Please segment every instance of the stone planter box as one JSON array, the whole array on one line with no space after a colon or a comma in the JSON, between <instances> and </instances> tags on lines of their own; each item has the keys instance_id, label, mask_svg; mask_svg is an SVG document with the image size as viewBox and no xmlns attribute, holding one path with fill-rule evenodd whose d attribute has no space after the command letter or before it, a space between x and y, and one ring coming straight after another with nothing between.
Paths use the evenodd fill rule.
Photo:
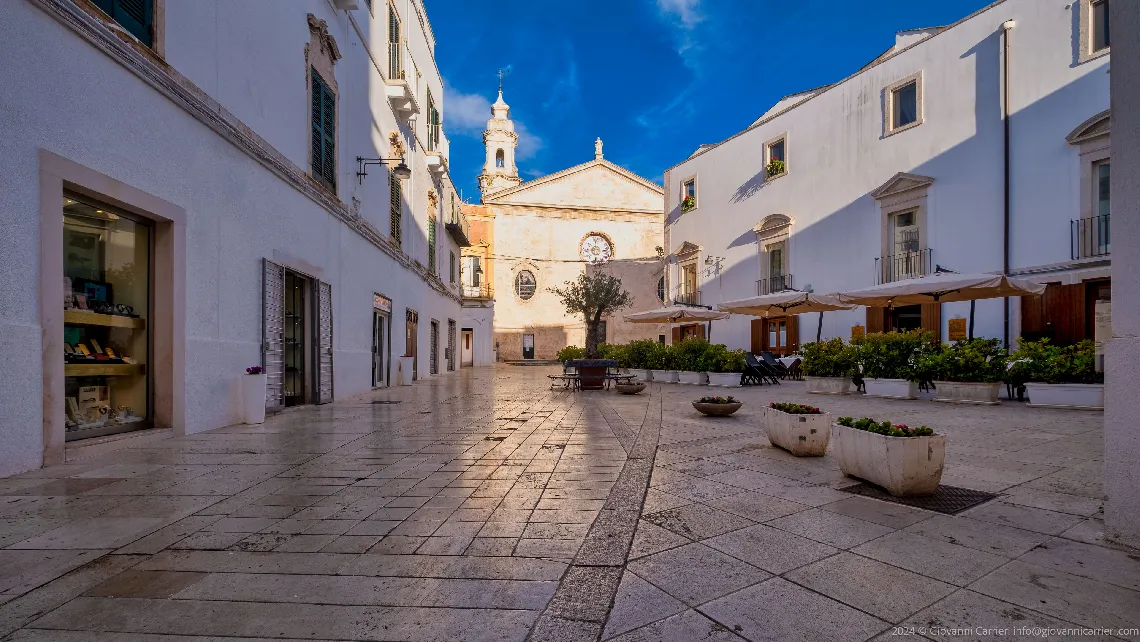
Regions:
<instances>
[{"instance_id":1,"label":"stone planter box","mask_svg":"<svg viewBox=\"0 0 1140 642\"><path fill-rule=\"evenodd\" d=\"M1028 406L1041 407L1098 410L1104 410L1104 384L1059 384L1025 383L1029 401Z\"/></svg>"},{"instance_id":2,"label":"stone planter box","mask_svg":"<svg viewBox=\"0 0 1140 642\"><path fill-rule=\"evenodd\" d=\"M631 383L616 383L615 388L618 392L624 395L635 395L641 392L645 389L647 384L643 382L636 381Z\"/></svg>"},{"instance_id":3,"label":"stone planter box","mask_svg":"<svg viewBox=\"0 0 1140 642\"><path fill-rule=\"evenodd\" d=\"M678 383L697 385L705 385L708 381L707 373L703 372L683 371L678 372Z\"/></svg>"},{"instance_id":4,"label":"stone planter box","mask_svg":"<svg viewBox=\"0 0 1140 642\"><path fill-rule=\"evenodd\" d=\"M790 414L767 406L764 410L764 419L767 435L772 444L785 450L796 456L821 456L825 454L831 433L831 417L830 413L816 414Z\"/></svg>"},{"instance_id":5,"label":"stone planter box","mask_svg":"<svg viewBox=\"0 0 1140 642\"><path fill-rule=\"evenodd\" d=\"M630 369L630 374L634 375L638 380L645 382L652 381L651 371L646 369Z\"/></svg>"},{"instance_id":6,"label":"stone planter box","mask_svg":"<svg viewBox=\"0 0 1140 642\"><path fill-rule=\"evenodd\" d=\"M929 495L934 493L940 482L945 460L945 437L941 435L918 437L890 437L835 424L836 438L834 452L838 459L841 471L846 475L859 478L881 487L892 495L899 496Z\"/></svg>"},{"instance_id":7,"label":"stone planter box","mask_svg":"<svg viewBox=\"0 0 1140 642\"><path fill-rule=\"evenodd\" d=\"M852 385L851 377L818 377L804 376L808 393L840 395L850 394Z\"/></svg>"},{"instance_id":8,"label":"stone planter box","mask_svg":"<svg viewBox=\"0 0 1140 642\"><path fill-rule=\"evenodd\" d=\"M917 399L918 389L917 382L898 379L884 379L866 378L864 380L866 395L886 398L911 400Z\"/></svg>"},{"instance_id":9,"label":"stone planter box","mask_svg":"<svg viewBox=\"0 0 1140 642\"><path fill-rule=\"evenodd\" d=\"M665 370L651 370L652 381L663 383L677 383L677 371Z\"/></svg>"},{"instance_id":10,"label":"stone planter box","mask_svg":"<svg viewBox=\"0 0 1140 642\"><path fill-rule=\"evenodd\" d=\"M741 387L742 373L710 373L708 375L708 382L710 386L731 387Z\"/></svg>"},{"instance_id":11,"label":"stone planter box","mask_svg":"<svg viewBox=\"0 0 1140 642\"><path fill-rule=\"evenodd\" d=\"M691 403L695 409L704 414L710 416L727 416L733 414L743 406L742 402L737 402L724 404L708 403L700 403L695 401Z\"/></svg>"},{"instance_id":12,"label":"stone planter box","mask_svg":"<svg viewBox=\"0 0 1140 642\"><path fill-rule=\"evenodd\" d=\"M989 405L995 405L999 403L999 397L1001 386L1000 382L987 383L977 382L959 382L935 381L936 395L933 401L956 403L963 403Z\"/></svg>"}]
</instances>

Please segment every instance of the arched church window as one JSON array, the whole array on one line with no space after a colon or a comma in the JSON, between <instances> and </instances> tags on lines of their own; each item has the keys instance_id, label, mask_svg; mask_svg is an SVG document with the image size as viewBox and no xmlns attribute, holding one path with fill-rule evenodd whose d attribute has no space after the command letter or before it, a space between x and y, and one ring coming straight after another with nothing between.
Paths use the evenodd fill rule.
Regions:
<instances>
[{"instance_id":1,"label":"arched church window","mask_svg":"<svg viewBox=\"0 0 1140 642\"><path fill-rule=\"evenodd\" d=\"M499 149L496 153L496 157L495 164L497 168L505 168L505 154L503 150Z\"/></svg>"},{"instance_id":2,"label":"arched church window","mask_svg":"<svg viewBox=\"0 0 1140 642\"><path fill-rule=\"evenodd\" d=\"M663 303L666 299L665 294L666 287L665 284L665 278L663 275L659 280L657 287L657 296Z\"/></svg>"},{"instance_id":3,"label":"arched church window","mask_svg":"<svg viewBox=\"0 0 1140 642\"><path fill-rule=\"evenodd\" d=\"M523 300L528 300L534 296L536 289L536 279L532 272L528 270L522 270L517 275L514 283L515 291L519 298Z\"/></svg>"}]
</instances>

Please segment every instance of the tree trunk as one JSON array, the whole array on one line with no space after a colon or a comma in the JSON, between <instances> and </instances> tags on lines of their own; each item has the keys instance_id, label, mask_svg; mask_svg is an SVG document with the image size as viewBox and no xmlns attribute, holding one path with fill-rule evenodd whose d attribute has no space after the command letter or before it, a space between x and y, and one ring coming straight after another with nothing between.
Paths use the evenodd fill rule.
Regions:
<instances>
[{"instance_id":1,"label":"tree trunk","mask_svg":"<svg viewBox=\"0 0 1140 642\"><path fill-rule=\"evenodd\" d=\"M600 318L587 316L585 321L586 325L585 354L586 358L595 359L599 357L598 345L599 345L597 334Z\"/></svg>"}]
</instances>

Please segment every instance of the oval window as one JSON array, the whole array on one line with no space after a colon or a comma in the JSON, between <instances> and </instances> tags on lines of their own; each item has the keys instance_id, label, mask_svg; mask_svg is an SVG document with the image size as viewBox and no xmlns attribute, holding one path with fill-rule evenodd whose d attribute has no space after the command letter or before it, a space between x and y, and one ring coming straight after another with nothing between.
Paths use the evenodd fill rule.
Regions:
<instances>
[{"instance_id":1,"label":"oval window","mask_svg":"<svg viewBox=\"0 0 1140 642\"><path fill-rule=\"evenodd\" d=\"M532 272L528 270L522 270L517 275L514 283L515 291L519 298L523 300L528 300L533 297L536 291L536 279Z\"/></svg>"}]
</instances>

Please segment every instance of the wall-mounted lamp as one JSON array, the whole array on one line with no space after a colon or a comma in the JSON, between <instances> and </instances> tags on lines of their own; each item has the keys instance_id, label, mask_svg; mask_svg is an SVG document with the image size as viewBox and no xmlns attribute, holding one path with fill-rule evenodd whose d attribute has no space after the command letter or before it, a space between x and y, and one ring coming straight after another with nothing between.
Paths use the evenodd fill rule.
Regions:
<instances>
[{"instance_id":1,"label":"wall-mounted lamp","mask_svg":"<svg viewBox=\"0 0 1140 642\"><path fill-rule=\"evenodd\" d=\"M400 162L391 170L392 176L401 180L405 180L411 178L412 172L409 166L407 166L403 158L369 158L357 157L358 167L357 175L359 184L362 184L363 178L367 176L367 167L370 165L378 165L398 161Z\"/></svg>"},{"instance_id":2,"label":"wall-mounted lamp","mask_svg":"<svg viewBox=\"0 0 1140 642\"><path fill-rule=\"evenodd\" d=\"M707 256L705 260L705 265L710 266L714 265L714 264L718 265L725 260L724 257Z\"/></svg>"}]
</instances>

